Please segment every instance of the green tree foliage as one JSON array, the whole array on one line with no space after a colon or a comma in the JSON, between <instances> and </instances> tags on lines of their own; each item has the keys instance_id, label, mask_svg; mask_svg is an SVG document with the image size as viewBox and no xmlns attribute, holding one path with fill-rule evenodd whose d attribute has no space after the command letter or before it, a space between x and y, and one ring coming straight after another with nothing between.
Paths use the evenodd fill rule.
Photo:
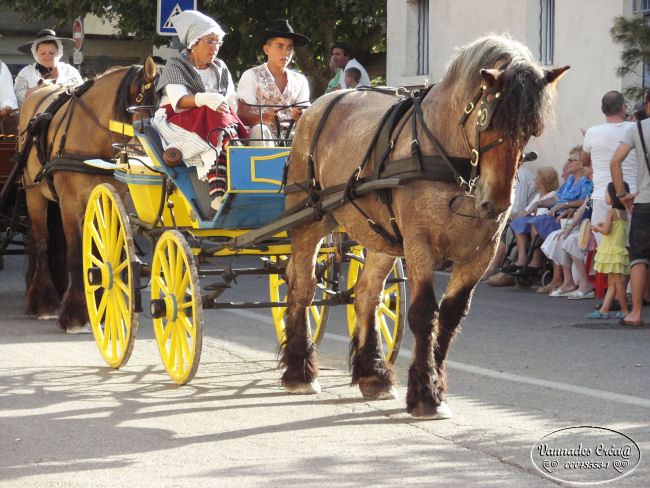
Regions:
<instances>
[{"instance_id":1,"label":"green tree foliage","mask_svg":"<svg viewBox=\"0 0 650 488\"><path fill-rule=\"evenodd\" d=\"M264 55L261 46L255 45L252 40L255 34L264 30L276 18L287 18L295 31L308 36L312 41L310 45L296 50L295 64L309 77L313 96L317 96L324 92L328 80L333 75L328 67L332 44L337 41L347 42L352 48L354 56L365 66L372 78L385 77L386 2L382 0L292 0L277 1L261 0L198 0L197 9L216 19L228 34L218 56L226 61L236 81L244 70L263 61ZM122 34L129 33L134 34L136 39L158 46L168 43L170 39L156 35L156 1L116 0L104 2L93 0L0 0L0 8L18 10L26 20L62 19L59 25L70 22L76 17L91 13L101 18L115 23Z\"/></svg>"},{"instance_id":2,"label":"green tree foliage","mask_svg":"<svg viewBox=\"0 0 650 488\"><path fill-rule=\"evenodd\" d=\"M650 27L643 17L626 18L624 17L617 17L610 32L614 41L622 45L622 50L621 57L622 65L617 69L617 73L620 77L631 75L638 78L638 84L625 90L625 96L632 100L642 100L643 96L643 81L639 67L645 65L650 66Z\"/></svg>"}]
</instances>

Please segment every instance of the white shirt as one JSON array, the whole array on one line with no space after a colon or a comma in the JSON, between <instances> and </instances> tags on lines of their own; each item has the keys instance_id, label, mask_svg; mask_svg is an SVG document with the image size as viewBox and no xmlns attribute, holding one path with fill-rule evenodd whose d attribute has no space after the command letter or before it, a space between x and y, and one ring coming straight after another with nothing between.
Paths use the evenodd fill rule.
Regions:
<instances>
[{"instance_id":1,"label":"white shirt","mask_svg":"<svg viewBox=\"0 0 650 488\"><path fill-rule=\"evenodd\" d=\"M536 192L533 174L522 166L521 166L517 172L515 179L514 195L512 205L511 214L514 214L524 210L531 201Z\"/></svg>"},{"instance_id":2,"label":"white shirt","mask_svg":"<svg viewBox=\"0 0 650 488\"><path fill-rule=\"evenodd\" d=\"M14 89L18 103L21 105L24 101L28 90L37 86L39 82L42 78L40 73L36 67L36 62L23 68L18 74L14 83ZM56 80L56 85L67 86L76 86L83 83L81 76L75 67L60 61L57 64L58 77Z\"/></svg>"},{"instance_id":3,"label":"white shirt","mask_svg":"<svg viewBox=\"0 0 650 488\"><path fill-rule=\"evenodd\" d=\"M530 203L525 209L526 213L529 213L532 209L535 203L539 202L541 200L545 200L552 197L557 196L557 191L552 191L541 197L540 193L536 193L533 199ZM543 215L548 214L550 209L545 207L541 207L536 210L535 216Z\"/></svg>"},{"instance_id":4,"label":"white shirt","mask_svg":"<svg viewBox=\"0 0 650 488\"><path fill-rule=\"evenodd\" d=\"M287 69L287 84L283 92L279 90L266 63L248 70L243 73L239 82L237 94L239 99L249 104L258 105L285 105L300 104L309 105L310 97L309 85L306 77L294 70ZM279 114L280 121L285 125L291 118L291 108Z\"/></svg>"},{"instance_id":5,"label":"white shirt","mask_svg":"<svg viewBox=\"0 0 650 488\"><path fill-rule=\"evenodd\" d=\"M8 68L4 62L0 61L0 109L7 107L9 107L13 109L18 108L18 103L15 95L12 76Z\"/></svg>"},{"instance_id":6,"label":"white shirt","mask_svg":"<svg viewBox=\"0 0 650 488\"><path fill-rule=\"evenodd\" d=\"M357 68L361 73L361 77L357 87L367 86L371 86L370 80L368 74L361 64L355 59L350 59L343 70L346 71L351 68ZM345 80L345 73L341 73L340 80L341 89L347 88Z\"/></svg>"},{"instance_id":7,"label":"white shirt","mask_svg":"<svg viewBox=\"0 0 650 488\"><path fill-rule=\"evenodd\" d=\"M627 122L607 123L589 128L584 136L583 151L590 153L593 170L593 189L592 198L596 200L604 200L608 183L612 181L610 167L612 156L619 145L627 129L635 123ZM624 180L629 184L631 194L636 191L637 170L636 151L632 150L622 164Z\"/></svg>"}]
</instances>

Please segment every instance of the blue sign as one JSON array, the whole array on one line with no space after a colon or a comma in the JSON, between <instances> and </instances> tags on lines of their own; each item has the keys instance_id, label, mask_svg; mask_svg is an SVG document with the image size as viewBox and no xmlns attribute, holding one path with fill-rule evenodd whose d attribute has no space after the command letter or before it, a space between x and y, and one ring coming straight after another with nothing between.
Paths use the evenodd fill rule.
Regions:
<instances>
[{"instance_id":1,"label":"blue sign","mask_svg":"<svg viewBox=\"0 0 650 488\"><path fill-rule=\"evenodd\" d=\"M196 10L196 0L158 0L157 7L157 34L165 36L173 36L177 35L176 31L173 26L171 20L174 16L185 10Z\"/></svg>"}]
</instances>

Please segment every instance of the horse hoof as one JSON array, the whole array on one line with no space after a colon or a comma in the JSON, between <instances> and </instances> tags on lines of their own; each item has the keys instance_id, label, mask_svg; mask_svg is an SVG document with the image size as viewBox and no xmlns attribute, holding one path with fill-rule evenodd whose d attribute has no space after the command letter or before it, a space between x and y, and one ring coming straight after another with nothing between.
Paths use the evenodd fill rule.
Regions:
<instances>
[{"instance_id":1,"label":"horse hoof","mask_svg":"<svg viewBox=\"0 0 650 488\"><path fill-rule=\"evenodd\" d=\"M295 383L289 384L283 381L283 386L286 391L293 394L317 394L321 392L320 386L317 380L312 381L314 382L308 383Z\"/></svg>"},{"instance_id":2,"label":"horse hoof","mask_svg":"<svg viewBox=\"0 0 650 488\"><path fill-rule=\"evenodd\" d=\"M382 384L376 377L371 377L369 378L361 378L359 381L359 388L364 399L371 400L396 399L398 398L398 394L396 388L391 385Z\"/></svg>"},{"instance_id":3,"label":"horse hoof","mask_svg":"<svg viewBox=\"0 0 650 488\"><path fill-rule=\"evenodd\" d=\"M59 316L56 314L49 313L45 313L37 316L37 320L58 320Z\"/></svg>"},{"instance_id":4,"label":"horse hoof","mask_svg":"<svg viewBox=\"0 0 650 488\"><path fill-rule=\"evenodd\" d=\"M440 420L453 418L453 413L444 400L438 406L427 404L420 402L410 411L411 417L431 420Z\"/></svg>"},{"instance_id":5,"label":"horse hoof","mask_svg":"<svg viewBox=\"0 0 650 488\"><path fill-rule=\"evenodd\" d=\"M65 329L65 333L68 334L85 334L92 333L92 331L89 325L85 324L86 325L79 325L75 326Z\"/></svg>"}]
</instances>

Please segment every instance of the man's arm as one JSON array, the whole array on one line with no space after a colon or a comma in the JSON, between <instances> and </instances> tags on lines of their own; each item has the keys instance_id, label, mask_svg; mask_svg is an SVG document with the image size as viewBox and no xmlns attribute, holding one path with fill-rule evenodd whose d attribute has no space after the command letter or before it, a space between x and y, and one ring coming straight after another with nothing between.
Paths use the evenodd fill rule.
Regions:
<instances>
[{"instance_id":1,"label":"man's arm","mask_svg":"<svg viewBox=\"0 0 650 488\"><path fill-rule=\"evenodd\" d=\"M610 162L610 170L612 179L616 192L616 194L629 212L634 204L634 199L639 193L631 194L627 193L623 184L623 176L622 163L632 149L632 147L625 142L620 143L613 156Z\"/></svg>"}]
</instances>

